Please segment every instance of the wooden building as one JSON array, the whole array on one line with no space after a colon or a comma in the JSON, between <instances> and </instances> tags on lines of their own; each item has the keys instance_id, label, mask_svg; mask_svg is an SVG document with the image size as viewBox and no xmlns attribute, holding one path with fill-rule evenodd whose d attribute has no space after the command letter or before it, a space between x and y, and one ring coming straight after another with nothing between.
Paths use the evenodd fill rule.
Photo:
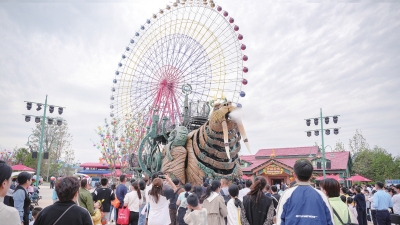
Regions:
<instances>
[{"instance_id":1,"label":"wooden building","mask_svg":"<svg viewBox=\"0 0 400 225\"><path fill-rule=\"evenodd\" d=\"M314 178L322 175L322 154L320 150L317 146L310 146L308 147L276 148L274 149L261 149L254 155L248 155L240 156L243 175L243 179L252 179L256 176L264 176L270 185L285 183L287 184L294 180L293 173L294 175L293 167L296 161L300 159L306 159L310 160L314 167ZM345 178L350 177L352 163L349 151L345 151L341 152L326 152L325 155L326 174L333 175L337 175L341 183L343 183Z\"/></svg>"}]
</instances>

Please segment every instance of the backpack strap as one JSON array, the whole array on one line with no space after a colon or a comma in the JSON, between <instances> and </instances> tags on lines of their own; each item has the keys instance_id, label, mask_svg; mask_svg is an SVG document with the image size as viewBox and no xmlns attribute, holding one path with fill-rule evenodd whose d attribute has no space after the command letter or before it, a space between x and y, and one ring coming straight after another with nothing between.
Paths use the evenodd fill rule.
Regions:
<instances>
[{"instance_id":1,"label":"backpack strap","mask_svg":"<svg viewBox=\"0 0 400 225\"><path fill-rule=\"evenodd\" d=\"M344 223L339 216L333 207L332 208L332 209L335 215L341 223L342 224L344 225ZM348 214L349 219L350 219L350 215ZM350 222L350 221L351 220L347 221Z\"/></svg>"},{"instance_id":2,"label":"backpack strap","mask_svg":"<svg viewBox=\"0 0 400 225\"><path fill-rule=\"evenodd\" d=\"M72 205L64 211L64 213L55 221L53 225L57 224L58 221L63 217L65 213L69 211L75 204Z\"/></svg>"}]
</instances>

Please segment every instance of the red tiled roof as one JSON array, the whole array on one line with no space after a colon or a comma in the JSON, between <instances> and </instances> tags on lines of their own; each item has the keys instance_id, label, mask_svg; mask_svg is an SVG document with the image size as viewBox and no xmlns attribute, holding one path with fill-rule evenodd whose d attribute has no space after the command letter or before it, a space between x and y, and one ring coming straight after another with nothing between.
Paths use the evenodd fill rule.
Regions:
<instances>
[{"instance_id":1,"label":"red tiled roof","mask_svg":"<svg viewBox=\"0 0 400 225\"><path fill-rule=\"evenodd\" d=\"M258 167L264 163L270 160L270 158L264 158L269 157L272 153L272 150L275 150L275 156L274 160L281 163L293 168L296 161L302 158L305 158L304 155L309 155L311 150L311 152L314 156L313 158L307 158L311 160L314 159L316 154L318 153L318 147L314 146L309 147L284 148L276 149L262 149L258 151L255 155L240 156L241 159L245 161L250 163L251 165L245 168L241 168L243 172L254 172L253 169ZM350 152L346 151L342 152L336 152L332 153L327 151L325 154L326 159L331 161L331 170L342 170L347 168L349 157ZM284 156L286 158L280 158L280 156Z\"/></svg>"},{"instance_id":2,"label":"red tiled roof","mask_svg":"<svg viewBox=\"0 0 400 225\"><path fill-rule=\"evenodd\" d=\"M260 149L255 155L256 157L263 156L269 156L271 155L273 150L274 150L276 156L289 156L294 155L292 156L299 155L306 155L311 153L312 154L316 154L318 151L318 147L316 146L309 146L305 147L297 147L285 148L265 149Z\"/></svg>"}]
</instances>

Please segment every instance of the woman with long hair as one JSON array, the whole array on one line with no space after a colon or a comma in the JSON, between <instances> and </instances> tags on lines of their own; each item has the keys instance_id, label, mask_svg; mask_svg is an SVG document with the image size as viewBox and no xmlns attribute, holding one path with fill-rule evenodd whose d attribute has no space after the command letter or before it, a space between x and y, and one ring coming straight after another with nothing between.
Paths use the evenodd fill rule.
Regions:
<instances>
[{"instance_id":1,"label":"woman with long hair","mask_svg":"<svg viewBox=\"0 0 400 225\"><path fill-rule=\"evenodd\" d=\"M196 195L198 198L198 199L200 206L202 206L202 202L203 203L201 199L201 197L203 194L203 190L202 186L195 186L193 189L192 193Z\"/></svg>"},{"instance_id":2,"label":"woman with long hair","mask_svg":"<svg viewBox=\"0 0 400 225\"><path fill-rule=\"evenodd\" d=\"M272 199L264 194L263 191L268 183L265 178L261 176L256 177L255 181L251 187L247 195L245 195L243 199L243 203L245 211L245 215L250 225L272 225L273 223L274 211L274 207Z\"/></svg>"},{"instance_id":3,"label":"woman with long hair","mask_svg":"<svg viewBox=\"0 0 400 225\"><path fill-rule=\"evenodd\" d=\"M166 184L163 184L163 180L160 178L155 178L152 182L152 187L148 194L148 202L150 209L148 215L148 225L170 225L171 221L169 213L169 200L173 197L176 187L173 185L170 186ZM173 183L169 176L165 175L165 177L169 184L173 184Z\"/></svg>"},{"instance_id":4,"label":"woman with long hair","mask_svg":"<svg viewBox=\"0 0 400 225\"><path fill-rule=\"evenodd\" d=\"M245 225L249 224L245 214L245 212L243 204L238 197L239 193L239 186L235 184L233 184L228 187L228 191L231 198L228 202L227 205L227 213L228 211L227 220L227 225Z\"/></svg>"},{"instance_id":5,"label":"woman with long hair","mask_svg":"<svg viewBox=\"0 0 400 225\"><path fill-rule=\"evenodd\" d=\"M217 225L225 225L225 221L224 219L227 215L227 208L224 201L223 197L219 195L221 187L221 183L217 180L213 180L210 186L208 186L206 192L202 197L203 204L202 207L206 209L208 214L207 219L208 224Z\"/></svg>"},{"instance_id":6,"label":"woman with long hair","mask_svg":"<svg viewBox=\"0 0 400 225\"><path fill-rule=\"evenodd\" d=\"M185 191L179 194L176 204L178 207L178 214L177 221L179 225L187 225L184 221L184 216L186 212L187 208L187 200L186 202L187 197L191 194L190 192L192 188L192 186L190 183L186 183L184 187Z\"/></svg>"},{"instance_id":7,"label":"woman with long hair","mask_svg":"<svg viewBox=\"0 0 400 225\"><path fill-rule=\"evenodd\" d=\"M130 212L129 223L129 225L138 225L139 215L143 200L141 191L139 187L139 182L135 181L131 183L132 189L132 191L126 194L124 198L124 206L129 208Z\"/></svg>"},{"instance_id":8,"label":"woman with long hair","mask_svg":"<svg viewBox=\"0 0 400 225\"><path fill-rule=\"evenodd\" d=\"M340 185L338 181L334 179L330 178L326 178L321 184L322 192L324 192L328 199L334 213L333 217L334 219L334 224L341 224L355 222L352 218L351 214L347 205L343 202L339 196L340 196Z\"/></svg>"},{"instance_id":9,"label":"woman with long hair","mask_svg":"<svg viewBox=\"0 0 400 225\"><path fill-rule=\"evenodd\" d=\"M4 162L5 161L0 160L0 172L1 170L0 177L0 216L2 223L6 224L15 225L21 225L21 222L19 214L17 210L13 207L8 206L9 203L7 198L6 203L7 204L2 203L5 201L5 197L7 193L10 188L12 182L11 177L12 172L12 168Z\"/></svg>"},{"instance_id":10,"label":"woman with long hair","mask_svg":"<svg viewBox=\"0 0 400 225\"><path fill-rule=\"evenodd\" d=\"M146 181L142 180L140 180L139 183L139 187L141 192L142 200L142 204L139 208L139 218L138 225L144 225L146 220L146 215L144 215L141 213L143 209L146 205L147 204L145 191L146 185Z\"/></svg>"}]
</instances>

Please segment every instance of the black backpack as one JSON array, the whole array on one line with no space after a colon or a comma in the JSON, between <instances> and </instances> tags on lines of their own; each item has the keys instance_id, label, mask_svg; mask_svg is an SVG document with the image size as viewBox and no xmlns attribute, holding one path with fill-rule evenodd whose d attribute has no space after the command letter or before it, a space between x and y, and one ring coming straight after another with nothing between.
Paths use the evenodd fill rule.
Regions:
<instances>
[{"instance_id":1,"label":"black backpack","mask_svg":"<svg viewBox=\"0 0 400 225\"><path fill-rule=\"evenodd\" d=\"M343 223L343 222L339 216L338 215L336 211L332 208L335 215L341 223L343 225L357 225L357 223L352 223L351 220L350 215L348 210L348 221L347 223Z\"/></svg>"},{"instance_id":2,"label":"black backpack","mask_svg":"<svg viewBox=\"0 0 400 225\"><path fill-rule=\"evenodd\" d=\"M223 198L225 202L225 204L226 206L228 202L231 198L230 195L225 195L222 189L220 190L220 194Z\"/></svg>"}]
</instances>

